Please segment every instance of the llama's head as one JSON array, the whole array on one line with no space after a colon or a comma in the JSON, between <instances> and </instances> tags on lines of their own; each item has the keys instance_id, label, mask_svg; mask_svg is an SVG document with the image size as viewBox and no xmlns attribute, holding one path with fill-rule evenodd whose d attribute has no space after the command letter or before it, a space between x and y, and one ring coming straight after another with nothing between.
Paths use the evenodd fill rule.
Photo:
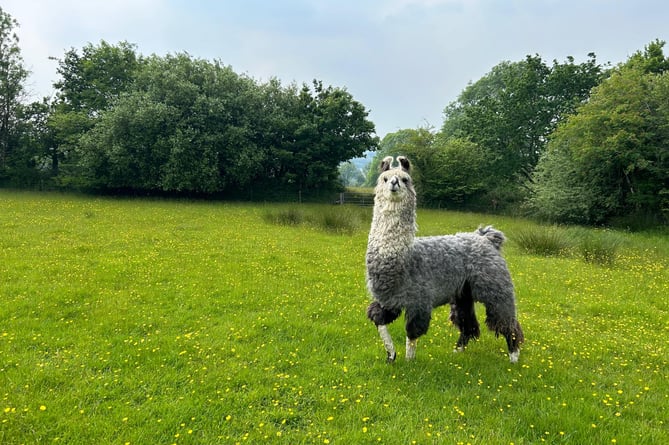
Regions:
<instances>
[{"instance_id":1,"label":"llama's head","mask_svg":"<svg viewBox=\"0 0 669 445\"><path fill-rule=\"evenodd\" d=\"M411 166L409 161L406 157L400 156L397 159L400 165L393 168L393 158L389 156L384 158L380 166L380 173L375 190L375 194L378 200L389 202L404 202L411 205L415 205L415 192L410 174L410 170Z\"/></svg>"}]
</instances>

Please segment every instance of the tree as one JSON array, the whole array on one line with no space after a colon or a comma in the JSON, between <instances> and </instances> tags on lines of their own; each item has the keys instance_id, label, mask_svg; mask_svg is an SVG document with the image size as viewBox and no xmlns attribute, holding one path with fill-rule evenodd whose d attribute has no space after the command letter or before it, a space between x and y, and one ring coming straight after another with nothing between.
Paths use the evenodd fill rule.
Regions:
<instances>
[{"instance_id":1,"label":"tree","mask_svg":"<svg viewBox=\"0 0 669 445\"><path fill-rule=\"evenodd\" d=\"M530 202L536 212L556 220L573 220L580 217L581 222L600 223L616 216L648 214L658 217L667 211L669 191L669 83L668 61L661 52L664 42L653 42L641 53L636 53L624 64L618 67L609 78L593 90L589 101L581 106L577 113L559 126L552 137L547 152L541 160L534 178L536 182ZM583 195L579 197L579 204L569 202L572 189L582 190ZM564 197L554 200L555 195Z\"/></svg>"},{"instance_id":2,"label":"tree","mask_svg":"<svg viewBox=\"0 0 669 445\"><path fill-rule=\"evenodd\" d=\"M603 201L605 194L598 181L592 181L593 177L587 175L574 159L566 139L560 142L560 136L556 136L543 154L533 174L534 180L530 187L532 192L527 199L526 204L532 211L535 216L547 221L574 224L589 224L602 222L607 214L607 207L611 205Z\"/></svg>"},{"instance_id":3,"label":"tree","mask_svg":"<svg viewBox=\"0 0 669 445\"><path fill-rule=\"evenodd\" d=\"M378 144L378 139L374 134L374 124L367 119L369 112L344 89L323 86L322 82L314 80L311 87L305 84L291 101L291 109L288 114L287 125L282 128L286 132L281 136L280 151L282 155L279 161L287 182L296 185L299 190L330 188L336 184L338 175L337 166L342 162L352 158L362 156L365 151L375 149Z\"/></svg>"},{"instance_id":4,"label":"tree","mask_svg":"<svg viewBox=\"0 0 669 445\"><path fill-rule=\"evenodd\" d=\"M66 52L63 59L56 59L58 63L57 73L62 77L53 85L58 91L57 97L62 110L70 112L82 112L90 117L94 117L107 108L119 95L127 90L134 80L137 70L142 63L136 54L136 46L125 41L120 42L116 45L111 45L102 39L98 45L88 44L82 48L81 54L73 48Z\"/></svg>"},{"instance_id":5,"label":"tree","mask_svg":"<svg viewBox=\"0 0 669 445\"><path fill-rule=\"evenodd\" d=\"M6 174L12 161L12 156L17 149L18 137L16 130L19 123L18 115L25 92L24 83L30 73L23 67L23 62L18 44L19 40L14 30L20 25L13 18L0 7L0 177Z\"/></svg>"},{"instance_id":6,"label":"tree","mask_svg":"<svg viewBox=\"0 0 669 445\"><path fill-rule=\"evenodd\" d=\"M49 98L45 98L40 102L35 102L20 106L17 111L18 122L16 127L17 139L17 146L12 156L12 166L11 177L12 183L18 186L33 186L42 181L48 180L58 174L59 166L57 157L54 148L52 135L47 124L52 108Z\"/></svg>"},{"instance_id":7,"label":"tree","mask_svg":"<svg viewBox=\"0 0 669 445\"><path fill-rule=\"evenodd\" d=\"M486 173L490 167L485 153L477 144L465 139L452 138L444 140L438 134L434 141L435 151L435 158L433 162L435 171L429 177L422 181L422 188L428 202L436 206L466 206L475 197L481 194L485 189L485 183Z\"/></svg>"},{"instance_id":8,"label":"tree","mask_svg":"<svg viewBox=\"0 0 669 445\"><path fill-rule=\"evenodd\" d=\"M371 187L375 187L379 174L379 167L383 159L387 156L395 157L400 155L405 154L406 147L413 135L415 130L411 129L403 129L396 132L386 134L379 144L379 148L375 154L371 162L371 167L368 169L365 181L365 186Z\"/></svg>"},{"instance_id":9,"label":"tree","mask_svg":"<svg viewBox=\"0 0 669 445\"><path fill-rule=\"evenodd\" d=\"M103 40L97 45L87 44L80 52L73 48L66 52L62 59L56 59L58 63L57 72L61 78L54 83L57 93L52 112L48 120L48 127L53 139L53 158L56 165L65 162L67 166L61 181L74 181L79 174L76 170L80 148L81 137L92 128L100 117L123 92L129 91L142 62L135 52L135 46L127 42L121 42L116 45L111 45Z\"/></svg>"},{"instance_id":10,"label":"tree","mask_svg":"<svg viewBox=\"0 0 669 445\"><path fill-rule=\"evenodd\" d=\"M163 57L153 56L143 60L128 91L123 93L95 118L94 125L81 140L81 164L89 180L97 187L155 191L210 193L235 193L255 187L282 186L310 189L336 186L338 177L338 164L359 155L375 143L372 123L366 120L367 111L345 91L315 82L313 91L305 86L299 91L293 85L283 89L276 79L263 86L219 63L193 58L186 53Z\"/></svg>"},{"instance_id":11,"label":"tree","mask_svg":"<svg viewBox=\"0 0 669 445\"><path fill-rule=\"evenodd\" d=\"M140 190L209 193L219 192L229 185L246 186L261 164L256 159L260 156L249 120L258 106L252 80L235 74L230 67L193 58L185 53L163 57L153 56L146 60L136 77L131 91L120 95L112 108L103 112L93 128L82 141L82 166L96 186Z\"/></svg>"},{"instance_id":12,"label":"tree","mask_svg":"<svg viewBox=\"0 0 669 445\"><path fill-rule=\"evenodd\" d=\"M595 62L595 55L591 53L587 62L577 65L570 56L563 65L554 60L552 67L547 66L539 56L527 56L525 60L518 62L503 62L494 67L488 74L475 83L470 85L462 92L457 101L447 106L444 112L445 119L441 132L446 139L452 138L467 139L475 143L487 153L487 158L493 160L486 182L489 188L509 180L523 182L529 179L544 149L548 136L560 121L572 112L576 106L587 99L590 89L599 83L602 76L602 67Z\"/></svg>"},{"instance_id":13,"label":"tree","mask_svg":"<svg viewBox=\"0 0 669 445\"><path fill-rule=\"evenodd\" d=\"M360 169L355 166L352 162L346 162L341 164L338 168L339 174L340 179L343 185L349 187L358 187L363 184L365 179L364 175Z\"/></svg>"}]
</instances>

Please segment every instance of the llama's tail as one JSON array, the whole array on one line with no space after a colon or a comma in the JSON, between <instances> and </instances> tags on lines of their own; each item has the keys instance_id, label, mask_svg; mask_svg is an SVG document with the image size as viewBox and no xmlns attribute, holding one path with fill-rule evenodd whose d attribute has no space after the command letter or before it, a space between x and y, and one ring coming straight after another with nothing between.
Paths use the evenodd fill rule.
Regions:
<instances>
[{"instance_id":1,"label":"llama's tail","mask_svg":"<svg viewBox=\"0 0 669 445\"><path fill-rule=\"evenodd\" d=\"M486 238L494 245L497 250L500 250L502 246L506 239L505 235L500 231L496 229L489 225L485 227L479 227L476 232L477 234Z\"/></svg>"}]
</instances>

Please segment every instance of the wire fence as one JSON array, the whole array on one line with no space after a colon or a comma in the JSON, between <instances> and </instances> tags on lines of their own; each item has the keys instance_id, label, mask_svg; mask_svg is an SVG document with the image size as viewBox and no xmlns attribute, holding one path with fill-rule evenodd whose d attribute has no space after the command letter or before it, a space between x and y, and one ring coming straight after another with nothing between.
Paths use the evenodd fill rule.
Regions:
<instances>
[{"instance_id":1,"label":"wire fence","mask_svg":"<svg viewBox=\"0 0 669 445\"><path fill-rule=\"evenodd\" d=\"M336 203L339 204L347 204L367 207L368 206L373 206L374 202L374 196L372 193L350 192L344 192L339 194L339 198Z\"/></svg>"}]
</instances>

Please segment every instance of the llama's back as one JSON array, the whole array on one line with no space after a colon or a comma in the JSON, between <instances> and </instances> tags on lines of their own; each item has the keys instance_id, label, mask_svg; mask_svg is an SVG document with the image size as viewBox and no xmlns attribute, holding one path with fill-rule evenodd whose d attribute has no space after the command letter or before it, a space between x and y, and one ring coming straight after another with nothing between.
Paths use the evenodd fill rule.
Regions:
<instances>
[{"instance_id":1,"label":"llama's back","mask_svg":"<svg viewBox=\"0 0 669 445\"><path fill-rule=\"evenodd\" d=\"M499 252L505 240L504 233L489 226L472 232L458 233L454 235L419 237L415 238L412 254L413 258L410 274L414 278L414 283L420 287L422 292L431 294L432 305L436 307L450 302L461 292L466 280L473 284L481 281L502 280L505 287L510 281L505 261Z\"/></svg>"},{"instance_id":2,"label":"llama's back","mask_svg":"<svg viewBox=\"0 0 669 445\"><path fill-rule=\"evenodd\" d=\"M467 274L467 253L471 250L468 242L455 235L420 237L415 238L412 250L412 260L410 264L410 274L418 291L416 293L430 300L430 305L434 307L449 303L460 293L464 285Z\"/></svg>"}]
</instances>

